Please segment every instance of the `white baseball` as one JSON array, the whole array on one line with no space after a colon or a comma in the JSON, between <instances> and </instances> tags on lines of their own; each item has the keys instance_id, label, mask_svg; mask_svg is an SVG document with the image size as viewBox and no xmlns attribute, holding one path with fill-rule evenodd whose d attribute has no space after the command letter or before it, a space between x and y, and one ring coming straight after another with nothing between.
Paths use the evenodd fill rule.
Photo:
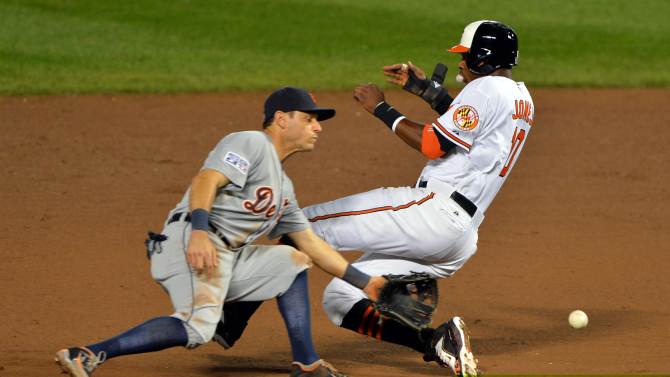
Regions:
<instances>
[{"instance_id":1,"label":"white baseball","mask_svg":"<svg viewBox=\"0 0 670 377\"><path fill-rule=\"evenodd\" d=\"M408 72L408 65L405 63L403 63L401 67L401 71L404 72Z\"/></svg>"},{"instance_id":2,"label":"white baseball","mask_svg":"<svg viewBox=\"0 0 670 377\"><path fill-rule=\"evenodd\" d=\"M578 329L586 327L588 323L588 317L586 313L580 310L575 310L570 313L568 320L569 323L573 328Z\"/></svg>"}]
</instances>

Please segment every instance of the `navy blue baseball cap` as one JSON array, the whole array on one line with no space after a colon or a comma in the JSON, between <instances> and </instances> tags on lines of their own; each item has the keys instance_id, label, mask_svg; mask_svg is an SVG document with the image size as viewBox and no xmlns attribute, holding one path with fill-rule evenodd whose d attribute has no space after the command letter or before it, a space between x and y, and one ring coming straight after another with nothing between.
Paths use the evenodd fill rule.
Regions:
<instances>
[{"instance_id":1,"label":"navy blue baseball cap","mask_svg":"<svg viewBox=\"0 0 670 377\"><path fill-rule=\"evenodd\" d=\"M318 108L312 95L304 89L292 87L284 87L275 91L266 99L264 107L264 124L273 118L276 111L290 112L291 111L301 111L307 113L316 114L317 120L321 121L329 119L335 116L336 111L334 109Z\"/></svg>"}]
</instances>

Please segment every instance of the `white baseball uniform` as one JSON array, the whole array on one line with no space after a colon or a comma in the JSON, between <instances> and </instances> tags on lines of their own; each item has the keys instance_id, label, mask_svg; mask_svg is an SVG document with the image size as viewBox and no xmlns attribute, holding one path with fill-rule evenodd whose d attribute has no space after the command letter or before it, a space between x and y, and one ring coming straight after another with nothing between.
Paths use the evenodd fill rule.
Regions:
<instances>
[{"instance_id":1,"label":"white baseball uniform","mask_svg":"<svg viewBox=\"0 0 670 377\"><path fill-rule=\"evenodd\" d=\"M360 250L365 254L352 265L371 275L426 272L437 278L451 276L476 252L478 236L477 231L487 209L507 177L522 149L533 122L534 106L530 95L523 83L496 76L485 76L468 83L454 100L447 112L431 123L438 138L445 138L456 146L444 157L429 161L423 169L415 187L382 188L307 207L303 211L311 223L314 231L337 250ZM333 279L324 292L323 304L330 318L339 327L343 318L356 302L366 297L362 291L339 279Z\"/></svg>"}]
</instances>

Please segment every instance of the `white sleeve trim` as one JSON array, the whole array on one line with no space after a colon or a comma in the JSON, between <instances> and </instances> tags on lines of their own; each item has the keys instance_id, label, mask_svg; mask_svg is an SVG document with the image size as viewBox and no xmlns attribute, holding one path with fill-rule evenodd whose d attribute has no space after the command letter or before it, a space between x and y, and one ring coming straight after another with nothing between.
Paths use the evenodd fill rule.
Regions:
<instances>
[{"instance_id":1,"label":"white sleeve trim","mask_svg":"<svg viewBox=\"0 0 670 377\"><path fill-rule=\"evenodd\" d=\"M458 146L468 151L471 149L472 145L461 139L449 131L438 119L433 125L435 130Z\"/></svg>"},{"instance_id":2,"label":"white sleeve trim","mask_svg":"<svg viewBox=\"0 0 670 377\"><path fill-rule=\"evenodd\" d=\"M401 116L395 120L391 128L394 133L395 133L396 128L399 123L404 119L406 118L405 116Z\"/></svg>"}]
</instances>

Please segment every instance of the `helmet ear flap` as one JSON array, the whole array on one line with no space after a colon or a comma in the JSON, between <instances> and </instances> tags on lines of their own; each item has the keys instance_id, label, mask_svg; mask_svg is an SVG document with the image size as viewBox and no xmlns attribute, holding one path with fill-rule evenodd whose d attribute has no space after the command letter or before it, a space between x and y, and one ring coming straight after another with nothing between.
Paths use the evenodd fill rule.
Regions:
<instances>
[{"instance_id":1,"label":"helmet ear flap","mask_svg":"<svg viewBox=\"0 0 670 377\"><path fill-rule=\"evenodd\" d=\"M467 68L473 73L479 75L487 75L493 72L496 68L492 65L487 62L487 56L483 56L479 57L471 51L464 53L464 56Z\"/></svg>"}]
</instances>

